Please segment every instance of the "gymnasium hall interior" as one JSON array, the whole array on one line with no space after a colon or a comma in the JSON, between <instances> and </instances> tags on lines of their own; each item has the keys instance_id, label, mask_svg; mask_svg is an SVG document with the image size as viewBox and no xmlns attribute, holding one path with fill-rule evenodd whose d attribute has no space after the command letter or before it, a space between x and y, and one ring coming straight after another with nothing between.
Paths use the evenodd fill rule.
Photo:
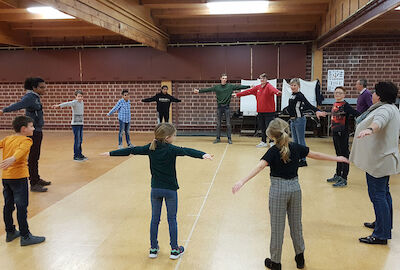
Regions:
<instances>
[{"instance_id":1,"label":"gymnasium hall interior","mask_svg":"<svg viewBox=\"0 0 400 270\"><path fill-rule=\"evenodd\" d=\"M5 108L21 100L27 92L25 81L29 78L41 78L45 83L45 92L40 95L44 122L38 167L41 179L52 182L39 192L29 190L28 222L31 233L46 237L46 242L22 247L19 239L6 243L5 223L0 221L0 270L70 270L74 269L119 270L247 270L268 269L263 261L270 256L271 225L269 208L270 168L265 168L237 193L231 194L235 183L247 176L271 147L258 147L263 131L260 127L255 96L231 97L228 114L222 117L220 142L216 143L219 105L215 93L201 91L221 84L224 75L229 84L253 87L260 84L260 75L265 74L269 84L282 93L274 97L274 116L290 122L293 117L283 110L290 102L292 78L301 78L300 90L311 104L327 115L318 119L313 111L306 114L305 141L310 150L336 156L333 140L331 110L335 103L336 86L344 87L346 102L355 110L361 92L357 87L365 81L365 88L376 96L375 85L386 80L400 86L400 0L279 0L257 1L190 0L0 0L0 140L15 133L12 124L14 118L26 114L24 109L6 112ZM375 215L368 191L365 171L351 162L346 186L334 187L326 180L335 174L336 162L307 158L307 166L298 168L298 177L302 192L302 223L305 246L305 270L347 270L400 270L400 174L390 175L390 191L393 202L391 239L385 245L360 243L359 238L373 233L363 222L374 222ZM138 155L107 157L99 154L123 148L147 145L154 140L154 130L159 121L158 103L141 101L157 95L165 85L168 94L181 102L171 102L166 115L177 130L174 145L196 149L213 156L213 161L178 156L176 163L178 190L178 242L186 251L176 260L170 260L170 238L166 207L163 203L158 234L159 249L157 259L149 258L150 238L150 222L152 218L150 165L148 156ZM82 151L86 160L74 157L74 134L71 129L72 109L54 106L75 99L76 91L81 91L84 104ZM119 142L120 114L109 112L122 98L126 89L130 107L129 145L124 134ZM297 270L289 226L286 221L281 262L284 270ZM357 120L351 116L348 121L350 151L356 138ZM229 117L232 133L228 144L228 124L225 117ZM17 214L14 210L14 222L18 230ZM399 94L394 104L399 109ZM0 195L0 205L4 206L4 198Z\"/></svg>"}]
</instances>

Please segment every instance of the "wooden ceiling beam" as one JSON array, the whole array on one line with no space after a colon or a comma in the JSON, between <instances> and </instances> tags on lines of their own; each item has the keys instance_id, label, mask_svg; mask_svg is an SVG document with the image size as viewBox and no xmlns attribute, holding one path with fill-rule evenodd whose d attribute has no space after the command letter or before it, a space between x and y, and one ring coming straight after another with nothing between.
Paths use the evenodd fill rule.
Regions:
<instances>
[{"instance_id":1,"label":"wooden ceiling beam","mask_svg":"<svg viewBox=\"0 0 400 270\"><path fill-rule=\"evenodd\" d=\"M318 37L317 42L317 47L320 49L325 47L337 41L353 32L382 15L400 5L400 0L375 0L370 2L361 9L328 32Z\"/></svg>"},{"instance_id":2,"label":"wooden ceiling beam","mask_svg":"<svg viewBox=\"0 0 400 270\"><path fill-rule=\"evenodd\" d=\"M160 20L160 24L164 26L196 26L219 25L246 24L263 24L275 23L284 24L309 23L318 23L322 17L319 15L268 15L264 14L259 16L238 16L240 15L234 17L230 16L220 17L204 17L192 18L170 19L164 19Z\"/></svg>"},{"instance_id":3,"label":"wooden ceiling beam","mask_svg":"<svg viewBox=\"0 0 400 270\"><path fill-rule=\"evenodd\" d=\"M168 27L169 34L184 34L213 33L217 34L222 33L238 33L261 32L310 32L315 31L315 24L303 24L289 25L275 24L266 26L266 25L252 25L226 25L222 26L218 25L212 26L190 27Z\"/></svg>"},{"instance_id":4,"label":"wooden ceiling beam","mask_svg":"<svg viewBox=\"0 0 400 270\"><path fill-rule=\"evenodd\" d=\"M24 13L0 13L0 21L12 22L29 21L44 20L48 21L48 19L45 19L42 15L38 14Z\"/></svg>"},{"instance_id":5,"label":"wooden ceiling beam","mask_svg":"<svg viewBox=\"0 0 400 270\"><path fill-rule=\"evenodd\" d=\"M30 40L28 35L24 33L17 33L11 29L10 25L8 23L0 22L0 44L3 44L17 46L29 46L30 44Z\"/></svg>"},{"instance_id":6,"label":"wooden ceiling beam","mask_svg":"<svg viewBox=\"0 0 400 270\"><path fill-rule=\"evenodd\" d=\"M77 28L78 29L63 29L61 32L59 29L41 30L31 30L29 35L33 38L42 37L77 37L84 36L82 37L91 36L115 36L115 33L105 29L84 29L86 28L81 29Z\"/></svg>"},{"instance_id":7,"label":"wooden ceiling beam","mask_svg":"<svg viewBox=\"0 0 400 270\"><path fill-rule=\"evenodd\" d=\"M156 9L175 8L190 8L201 7L205 5L208 1L206 0L170 0L166 1L162 0L141 0L141 4L147 7ZM270 5L282 4L286 5L295 4L293 3L298 4L299 0L270 0ZM321 3L325 4L329 3L329 0L301 0L302 4L321 4Z\"/></svg>"},{"instance_id":8,"label":"wooden ceiling beam","mask_svg":"<svg viewBox=\"0 0 400 270\"><path fill-rule=\"evenodd\" d=\"M17 0L0 0L0 3L5 4L5 5L10 7L11 8L18 8L19 6L19 1Z\"/></svg>"},{"instance_id":9,"label":"wooden ceiling beam","mask_svg":"<svg viewBox=\"0 0 400 270\"><path fill-rule=\"evenodd\" d=\"M106 29L115 33L144 44L162 51L166 51L169 35L157 26L154 21L151 21L150 11L138 4L137 1L115 0L35 0L44 5L52 6L57 9L74 17Z\"/></svg>"},{"instance_id":10,"label":"wooden ceiling beam","mask_svg":"<svg viewBox=\"0 0 400 270\"><path fill-rule=\"evenodd\" d=\"M327 10L328 6L327 4L301 5L297 5L293 4L289 6L279 5L272 6L272 5L268 8L268 12L263 14L285 14L302 15L306 14L311 15L324 14ZM209 13L209 10L206 6L201 8L196 8L174 9L156 9L152 10L152 15L157 18L164 19L170 18L171 19L194 17L199 16L211 16L215 17L220 16L227 16L225 15L214 15ZM228 15L234 17L237 15Z\"/></svg>"}]
</instances>

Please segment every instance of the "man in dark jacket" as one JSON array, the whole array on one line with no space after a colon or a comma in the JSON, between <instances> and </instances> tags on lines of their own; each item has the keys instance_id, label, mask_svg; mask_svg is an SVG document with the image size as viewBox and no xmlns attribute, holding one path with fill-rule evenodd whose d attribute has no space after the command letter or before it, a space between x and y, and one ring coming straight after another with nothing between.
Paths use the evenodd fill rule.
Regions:
<instances>
[{"instance_id":1,"label":"man in dark jacket","mask_svg":"<svg viewBox=\"0 0 400 270\"><path fill-rule=\"evenodd\" d=\"M42 128L44 124L42 105L40 98L40 96L45 93L46 85L44 80L40 78L27 78L24 85L27 92L20 101L0 110L0 116L4 113L16 111L23 109L27 110L26 111L25 115L33 119L35 129L31 138L33 141L28 160L28 164L30 177L31 191L36 192L46 192L47 190L46 186L51 184L51 183L40 178L38 168L38 163L40 156L41 143L43 137Z\"/></svg>"}]
</instances>

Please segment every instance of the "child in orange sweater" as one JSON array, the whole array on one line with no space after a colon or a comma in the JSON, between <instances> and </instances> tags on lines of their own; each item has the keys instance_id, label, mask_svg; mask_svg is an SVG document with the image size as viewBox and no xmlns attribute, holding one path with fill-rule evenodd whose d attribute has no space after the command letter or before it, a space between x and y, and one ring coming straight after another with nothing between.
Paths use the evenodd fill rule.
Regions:
<instances>
[{"instance_id":1,"label":"child in orange sweater","mask_svg":"<svg viewBox=\"0 0 400 270\"><path fill-rule=\"evenodd\" d=\"M28 182L29 172L27 164L28 157L32 143L32 139L27 137L33 135L34 128L32 118L25 116L19 116L14 119L12 124L16 134L8 136L0 141L0 146L3 150L3 160L0 164L0 169L3 169L2 177L4 201L4 212L3 212L6 230L6 242L10 242L21 236L20 242L21 246L26 246L40 243L44 241L46 237L34 236L30 233L27 221L28 191ZM16 205L17 211L17 216L20 232L16 230L13 222L13 218L12 214Z\"/></svg>"}]
</instances>

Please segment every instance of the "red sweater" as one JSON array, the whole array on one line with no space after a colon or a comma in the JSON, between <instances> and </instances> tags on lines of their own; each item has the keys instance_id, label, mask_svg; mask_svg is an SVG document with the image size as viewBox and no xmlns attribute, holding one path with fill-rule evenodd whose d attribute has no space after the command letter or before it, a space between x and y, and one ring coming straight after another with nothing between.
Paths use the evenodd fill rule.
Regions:
<instances>
[{"instance_id":1,"label":"red sweater","mask_svg":"<svg viewBox=\"0 0 400 270\"><path fill-rule=\"evenodd\" d=\"M263 88L262 85L258 85L248 90L238 93L237 92L237 97L245 96L250 95L255 95L257 102L257 112L261 113L268 112L275 112L275 104L274 95L279 95L282 93L274 87L269 83L266 83L266 84Z\"/></svg>"}]
</instances>

